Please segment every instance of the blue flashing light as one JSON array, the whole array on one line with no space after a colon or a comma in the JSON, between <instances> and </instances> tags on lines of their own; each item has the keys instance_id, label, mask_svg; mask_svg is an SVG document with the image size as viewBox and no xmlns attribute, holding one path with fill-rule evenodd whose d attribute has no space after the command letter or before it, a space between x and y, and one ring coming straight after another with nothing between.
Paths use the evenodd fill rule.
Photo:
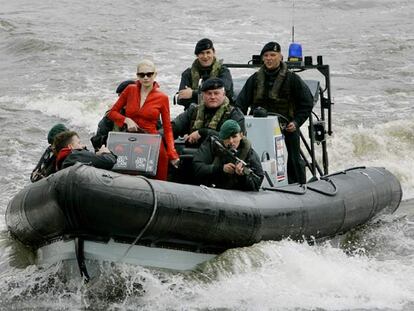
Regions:
<instances>
[{"instance_id":1,"label":"blue flashing light","mask_svg":"<svg viewBox=\"0 0 414 311\"><path fill-rule=\"evenodd\" d=\"M302 57L302 48L301 44L293 42L292 42L289 47L288 60L290 62L301 62L303 58Z\"/></svg>"}]
</instances>

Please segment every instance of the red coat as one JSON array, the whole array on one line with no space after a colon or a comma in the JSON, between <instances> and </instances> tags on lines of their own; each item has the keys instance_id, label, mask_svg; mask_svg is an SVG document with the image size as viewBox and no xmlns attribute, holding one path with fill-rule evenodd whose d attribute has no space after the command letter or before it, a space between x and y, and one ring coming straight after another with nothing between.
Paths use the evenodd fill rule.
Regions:
<instances>
[{"instance_id":1,"label":"red coat","mask_svg":"<svg viewBox=\"0 0 414 311\"><path fill-rule=\"evenodd\" d=\"M164 140L166 143L166 152L162 143L161 146L156 179L167 180L168 160L176 159L179 157L174 146L174 141L170 118L169 103L168 96L159 90L159 85L155 82L142 107L139 107L141 99L140 90L141 92L141 84L138 80L135 84L130 84L121 94L117 101L108 113L108 117L112 120L120 127L124 125L125 116L129 117L137 123L137 125L150 134L157 134L157 122L161 116L164 132ZM125 115L120 114L120 110L125 107Z\"/></svg>"}]
</instances>

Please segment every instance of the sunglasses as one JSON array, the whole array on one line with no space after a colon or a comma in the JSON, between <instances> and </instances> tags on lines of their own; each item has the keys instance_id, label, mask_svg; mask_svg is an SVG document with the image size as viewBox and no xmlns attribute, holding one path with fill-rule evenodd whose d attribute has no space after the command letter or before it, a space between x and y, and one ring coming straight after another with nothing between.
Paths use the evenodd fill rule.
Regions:
<instances>
[{"instance_id":1,"label":"sunglasses","mask_svg":"<svg viewBox=\"0 0 414 311\"><path fill-rule=\"evenodd\" d=\"M149 72L143 73L145 72L139 72L141 73L137 73L137 76L140 78L144 78L146 75L149 79L150 78L154 75L155 72Z\"/></svg>"}]
</instances>

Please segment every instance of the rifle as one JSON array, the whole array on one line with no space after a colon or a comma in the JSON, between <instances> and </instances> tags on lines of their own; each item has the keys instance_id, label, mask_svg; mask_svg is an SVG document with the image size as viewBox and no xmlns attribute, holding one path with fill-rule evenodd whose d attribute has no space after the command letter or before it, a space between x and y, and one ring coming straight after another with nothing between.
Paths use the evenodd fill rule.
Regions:
<instances>
[{"instance_id":1,"label":"rifle","mask_svg":"<svg viewBox=\"0 0 414 311\"><path fill-rule=\"evenodd\" d=\"M232 163L236 164L242 163L243 167L243 171L244 175L250 175L250 174L257 178L261 178L255 174L252 169L248 167L247 163L235 155L236 150L226 148L216 136L212 135L211 140L213 141L214 145L217 149L216 149L221 155L226 157L230 159Z\"/></svg>"}]
</instances>

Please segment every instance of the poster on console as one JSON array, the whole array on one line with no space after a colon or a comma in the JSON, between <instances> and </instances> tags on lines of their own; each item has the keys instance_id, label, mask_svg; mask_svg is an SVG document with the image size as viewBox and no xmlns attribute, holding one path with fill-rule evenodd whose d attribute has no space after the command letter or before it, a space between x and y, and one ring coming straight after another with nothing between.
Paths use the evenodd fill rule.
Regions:
<instances>
[{"instance_id":1,"label":"poster on console","mask_svg":"<svg viewBox=\"0 0 414 311\"><path fill-rule=\"evenodd\" d=\"M280 182L284 181L286 178L286 173L285 152L285 144L283 135L278 135L274 137L275 141L275 152L276 156L277 172L277 181Z\"/></svg>"},{"instance_id":2,"label":"poster on console","mask_svg":"<svg viewBox=\"0 0 414 311\"><path fill-rule=\"evenodd\" d=\"M117 155L117 162L111 170L129 174L141 174L149 176L155 176L157 171L157 166L161 140L161 136L156 134L127 133L119 132L110 132L108 138L108 147L113 153Z\"/></svg>"}]
</instances>

